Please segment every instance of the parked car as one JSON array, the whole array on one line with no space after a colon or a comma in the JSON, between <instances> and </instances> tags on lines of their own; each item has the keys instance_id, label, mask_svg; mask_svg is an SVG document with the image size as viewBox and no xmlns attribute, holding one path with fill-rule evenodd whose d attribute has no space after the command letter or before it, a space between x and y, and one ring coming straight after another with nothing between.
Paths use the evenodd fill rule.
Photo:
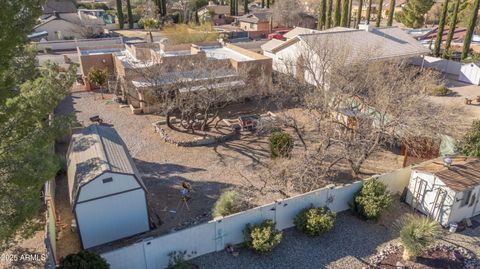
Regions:
<instances>
[{"instance_id":1,"label":"parked car","mask_svg":"<svg viewBox=\"0 0 480 269\"><path fill-rule=\"evenodd\" d=\"M273 39L284 40L285 38L284 39L284 34L288 33L290 31L288 30L279 30L277 31L276 31L268 35L268 39L270 40Z\"/></svg>"}]
</instances>

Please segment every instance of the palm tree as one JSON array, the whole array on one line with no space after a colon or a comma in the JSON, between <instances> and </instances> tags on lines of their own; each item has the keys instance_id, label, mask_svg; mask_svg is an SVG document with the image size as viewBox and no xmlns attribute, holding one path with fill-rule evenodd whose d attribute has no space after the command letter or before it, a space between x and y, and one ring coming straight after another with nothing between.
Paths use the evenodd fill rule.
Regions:
<instances>
[{"instance_id":1,"label":"palm tree","mask_svg":"<svg viewBox=\"0 0 480 269\"><path fill-rule=\"evenodd\" d=\"M133 25L134 25L133 21L133 17L131 5L130 0L126 0L127 8L128 20L129 28L132 29L133 29Z\"/></svg>"},{"instance_id":2,"label":"palm tree","mask_svg":"<svg viewBox=\"0 0 480 269\"><path fill-rule=\"evenodd\" d=\"M119 28L122 29L124 28L124 17L122 8L122 0L116 0L116 5L117 13Z\"/></svg>"},{"instance_id":3,"label":"palm tree","mask_svg":"<svg viewBox=\"0 0 480 269\"><path fill-rule=\"evenodd\" d=\"M444 28L448 10L448 0L445 0L442 12L437 31L437 35L436 37L435 44L433 52L433 55L437 57L440 55L440 51L443 37Z\"/></svg>"},{"instance_id":4,"label":"palm tree","mask_svg":"<svg viewBox=\"0 0 480 269\"><path fill-rule=\"evenodd\" d=\"M449 56L449 52L451 44L455 30L457 22L458 13L460 4L460 0L456 0L455 4L451 21L449 26L449 30L443 54L443 58L447 58Z\"/></svg>"},{"instance_id":5,"label":"palm tree","mask_svg":"<svg viewBox=\"0 0 480 269\"><path fill-rule=\"evenodd\" d=\"M468 56L470 48L470 44L472 39L473 33L475 28L478 15L479 5L479 0L475 0L473 6L473 11L468 25L467 32L465 36L463 44L463 48L461 56L461 59L464 60Z\"/></svg>"},{"instance_id":6,"label":"palm tree","mask_svg":"<svg viewBox=\"0 0 480 269\"><path fill-rule=\"evenodd\" d=\"M335 0L334 15L334 25L335 27L340 25L341 15L341 1L343 0Z\"/></svg>"},{"instance_id":7,"label":"palm tree","mask_svg":"<svg viewBox=\"0 0 480 269\"><path fill-rule=\"evenodd\" d=\"M394 0L390 0L390 4L388 17L387 26L392 26L393 22L393 18L395 10L396 1Z\"/></svg>"},{"instance_id":8,"label":"palm tree","mask_svg":"<svg viewBox=\"0 0 480 269\"><path fill-rule=\"evenodd\" d=\"M317 25L317 29L320 30L322 30L325 24L326 2L326 0L320 0L319 13Z\"/></svg>"},{"instance_id":9,"label":"palm tree","mask_svg":"<svg viewBox=\"0 0 480 269\"><path fill-rule=\"evenodd\" d=\"M345 27L347 27L348 23L348 10L349 0L341 0L341 15L340 26Z\"/></svg>"},{"instance_id":10,"label":"palm tree","mask_svg":"<svg viewBox=\"0 0 480 269\"><path fill-rule=\"evenodd\" d=\"M326 5L327 7L326 11L325 24L325 28L327 29L331 28L332 22L332 14L333 4L333 0L325 0L327 1Z\"/></svg>"},{"instance_id":11,"label":"palm tree","mask_svg":"<svg viewBox=\"0 0 480 269\"><path fill-rule=\"evenodd\" d=\"M371 14L372 0L369 0L368 5L366 19L366 24L369 24L370 22Z\"/></svg>"},{"instance_id":12,"label":"palm tree","mask_svg":"<svg viewBox=\"0 0 480 269\"><path fill-rule=\"evenodd\" d=\"M359 0L359 6L358 8L355 29L360 24L361 20L362 12L363 4L363 0Z\"/></svg>"},{"instance_id":13,"label":"palm tree","mask_svg":"<svg viewBox=\"0 0 480 269\"><path fill-rule=\"evenodd\" d=\"M380 27L382 17L383 1L384 0L379 0L378 8L377 10L376 27Z\"/></svg>"},{"instance_id":14,"label":"palm tree","mask_svg":"<svg viewBox=\"0 0 480 269\"><path fill-rule=\"evenodd\" d=\"M423 252L437 239L441 236L442 231L440 225L433 219L419 215L407 214L397 221L394 226L395 230L399 236L404 248L403 257L405 261L411 260Z\"/></svg>"}]
</instances>

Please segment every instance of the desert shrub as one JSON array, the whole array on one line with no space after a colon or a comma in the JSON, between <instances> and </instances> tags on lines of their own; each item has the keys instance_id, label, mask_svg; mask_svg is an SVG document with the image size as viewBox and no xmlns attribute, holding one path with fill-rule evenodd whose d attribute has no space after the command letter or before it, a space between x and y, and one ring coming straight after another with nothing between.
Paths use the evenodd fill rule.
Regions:
<instances>
[{"instance_id":1,"label":"desert shrub","mask_svg":"<svg viewBox=\"0 0 480 269\"><path fill-rule=\"evenodd\" d=\"M291 135L287 133L283 132L273 132L269 138L269 144L270 156L271 158L284 157L289 157L293 148L293 139Z\"/></svg>"},{"instance_id":2,"label":"desert shrub","mask_svg":"<svg viewBox=\"0 0 480 269\"><path fill-rule=\"evenodd\" d=\"M403 257L404 260L410 260L414 257L424 252L435 240L441 236L442 231L440 225L434 220L424 216L409 214L404 216L395 223L394 227L401 241L404 248Z\"/></svg>"},{"instance_id":3,"label":"desert shrub","mask_svg":"<svg viewBox=\"0 0 480 269\"><path fill-rule=\"evenodd\" d=\"M253 225L247 224L244 231L245 245L249 248L261 254L264 254L270 251L274 248L281 242L282 236L282 232L275 229L275 224L272 220L268 219L259 224Z\"/></svg>"},{"instance_id":4,"label":"desert shrub","mask_svg":"<svg viewBox=\"0 0 480 269\"><path fill-rule=\"evenodd\" d=\"M216 202L212 211L213 217L225 216L233 214L245 210L248 206L245 200L241 196L241 195L234 191L226 191L222 193Z\"/></svg>"},{"instance_id":5,"label":"desert shrub","mask_svg":"<svg viewBox=\"0 0 480 269\"><path fill-rule=\"evenodd\" d=\"M329 231L334 227L336 216L335 212L331 212L328 208L319 208L309 207L311 208L306 208L296 215L294 222L297 229L309 235L315 236L320 235Z\"/></svg>"},{"instance_id":6,"label":"desert shrub","mask_svg":"<svg viewBox=\"0 0 480 269\"><path fill-rule=\"evenodd\" d=\"M376 220L380 219L385 209L389 207L392 201L392 195L387 189L386 185L380 182L375 179L372 179L365 182L362 187L354 196L353 202L350 205L351 209L358 215L365 219Z\"/></svg>"},{"instance_id":7,"label":"desert shrub","mask_svg":"<svg viewBox=\"0 0 480 269\"><path fill-rule=\"evenodd\" d=\"M433 87L431 90L430 94L434 96L445 96L451 93L451 90L449 88L442 84L443 85L438 85Z\"/></svg>"},{"instance_id":8,"label":"desert shrub","mask_svg":"<svg viewBox=\"0 0 480 269\"><path fill-rule=\"evenodd\" d=\"M61 259L59 267L61 269L71 269L88 268L103 269L107 269L110 267L104 258L97 254L92 252L85 251L81 251L75 254L70 254L65 257Z\"/></svg>"},{"instance_id":9,"label":"desert shrub","mask_svg":"<svg viewBox=\"0 0 480 269\"><path fill-rule=\"evenodd\" d=\"M458 146L460 151L464 154L468 156L476 157L480 157L480 121L474 121L471 128L468 130L461 141Z\"/></svg>"}]
</instances>

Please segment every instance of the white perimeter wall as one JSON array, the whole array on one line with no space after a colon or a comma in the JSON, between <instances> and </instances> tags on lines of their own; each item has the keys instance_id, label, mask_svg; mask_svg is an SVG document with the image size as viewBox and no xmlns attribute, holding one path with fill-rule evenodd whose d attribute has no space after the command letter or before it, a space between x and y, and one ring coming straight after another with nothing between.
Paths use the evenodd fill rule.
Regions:
<instances>
[{"instance_id":1,"label":"white perimeter wall","mask_svg":"<svg viewBox=\"0 0 480 269\"><path fill-rule=\"evenodd\" d=\"M424 58L420 57L416 57L412 58L412 64L419 66L422 66L422 62L425 68L431 68L439 71L445 73L455 75L460 75L461 71L462 63L446 59L438 58L429 56L425 56Z\"/></svg>"},{"instance_id":2,"label":"white perimeter wall","mask_svg":"<svg viewBox=\"0 0 480 269\"><path fill-rule=\"evenodd\" d=\"M327 187L297 196L279 201L222 218L216 219L206 223L173 233L155 238L149 238L135 244L109 252L101 254L110 264L110 268L114 269L145 268L149 269L166 267L168 263L168 252L187 250L187 258L189 259L213 252L223 250L226 244L237 244L243 242L243 230L248 223L258 223L266 219L271 219L276 222L277 229L283 230L294 226L293 219L299 211L311 205L319 206L327 205L333 212L340 212L350 209L348 204L352 199L354 194L361 188L363 181L358 181L348 185L335 187ZM391 192L400 194L409 183L411 168L404 168L391 173L376 177L386 184Z\"/></svg>"},{"instance_id":3,"label":"white perimeter wall","mask_svg":"<svg viewBox=\"0 0 480 269\"><path fill-rule=\"evenodd\" d=\"M143 188L135 190L82 203L76 204L77 226L79 228L84 246L84 248L88 248L144 232L149 230L149 226L147 208L145 194Z\"/></svg>"},{"instance_id":4,"label":"white perimeter wall","mask_svg":"<svg viewBox=\"0 0 480 269\"><path fill-rule=\"evenodd\" d=\"M108 38L86 39L64 40L53 41L41 42L31 42L36 45L37 51L42 51L47 47L54 51L61 50L75 50L79 47L88 47L105 46L118 44L122 44L123 42L122 38L117 37L115 38Z\"/></svg>"}]
</instances>

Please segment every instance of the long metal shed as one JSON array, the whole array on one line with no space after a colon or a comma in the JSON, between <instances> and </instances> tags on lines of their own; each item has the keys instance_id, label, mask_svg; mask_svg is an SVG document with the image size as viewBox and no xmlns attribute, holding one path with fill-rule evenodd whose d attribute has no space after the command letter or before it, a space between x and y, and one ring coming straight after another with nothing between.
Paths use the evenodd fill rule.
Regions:
<instances>
[{"instance_id":1,"label":"long metal shed","mask_svg":"<svg viewBox=\"0 0 480 269\"><path fill-rule=\"evenodd\" d=\"M147 190L124 143L118 133L112 128L100 125L91 125L72 136L67 156L68 166L68 183L70 199L82 245L83 248L89 248L148 231L150 227L147 198Z\"/></svg>"}]
</instances>

